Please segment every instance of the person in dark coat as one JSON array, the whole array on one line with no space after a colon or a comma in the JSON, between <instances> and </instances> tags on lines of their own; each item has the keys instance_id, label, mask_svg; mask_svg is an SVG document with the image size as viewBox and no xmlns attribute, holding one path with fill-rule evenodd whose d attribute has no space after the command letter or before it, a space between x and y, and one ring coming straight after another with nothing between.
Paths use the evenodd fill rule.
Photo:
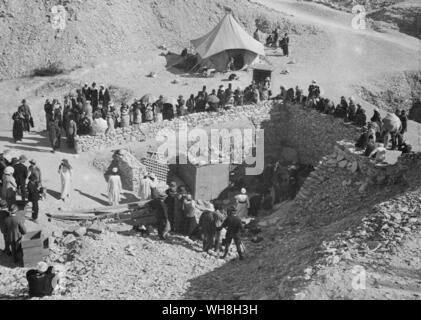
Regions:
<instances>
[{"instance_id":1,"label":"person in dark coat","mask_svg":"<svg viewBox=\"0 0 421 320\"><path fill-rule=\"evenodd\" d=\"M6 236L6 231L5 220L9 215L8 207L8 203L4 200L0 200L0 232L2 233L4 241L5 247L3 251L5 252L3 253L10 255L10 247L9 250L6 246L7 241Z\"/></svg>"},{"instance_id":2,"label":"person in dark coat","mask_svg":"<svg viewBox=\"0 0 421 320\"><path fill-rule=\"evenodd\" d=\"M401 134L403 135L407 132L407 128L408 118L405 110L402 110L399 116L400 119L402 124Z\"/></svg>"},{"instance_id":3,"label":"person in dark coat","mask_svg":"<svg viewBox=\"0 0 421 320\"><path fill-rule=\"evenodd\" d=\"M33 121L30 108L25 99L23 101L22 99L22 104L18 109L22 114L24 117L24 130L29 132L31 127L33 127Z\"/></svg>"},{"instance_id":4,"label":"person in dark coat","mask_svg":"<svg viewBox=\"0 0 421 320\"><path fill-rule=\"evenodd\" d=\"M16 181L17 186L17 190L19 190L21 194L22 201L26 201L27 197L26 186L26 180L28 176L28 170L25 164L27 160L25 156L23 154L19 159L17 163L13 166L14 168L14 173L13 175Z\"/></svg>"},{"instance_id":5,"label":"person in dark coat","mask_svg":"<svg viewBox=\"0 0 421 320\"><path fill-rule=\"evenodd\" d=\"M21 242L23 235L27 233L24 223L24 219L17 215L18 211L18 207L15 205L11 206L10 214L5 220L6 242L6 250L10 250L12 254L15 263L21 263L22 257L22 251Z\"/></svg>"},{"instance_id":6,"label":"person in dark coat","mask_svg":"<svg viewBox=\"0 0 421 320\"><path fill-rule=\"evenodd\" d=\"M362 127L366 126L367 121L366 112L358 103L357 106L357 112L355 118L355 125Z\"/></svg>"},{"instance_id":7,"label":"person in dark coat","mask_svg":"<svg viewBox=\"0 0 421 320\"><path fill-rule=\"evenodd\" d=\"M289 55L289 41L290 41L289 37L287 33L286 32L283 38L280 43L281 48L282 48L284 56L288 57Z\"/></svg>"},{"instance_id":8,"label":"person in dark coat","mask_svg":"<svg viewBox=\"0 0 421 320\"><path fill-rule=\"evenodd\" d=\"M175 232L182 234L184 233L185 220L184 216L184 212L183 208L184 204L184 197L187 193L187 189L183 186L179 186L177 189L177 194L175 198L174 205L174 224Z\"/></svg>"},{"instance_id":9,"label":"person in dark coat","mask_svg":"<svg viewBox=\"0 0 421 320\"><path fill-rule=\"evenodd\" d=\"M201 216L199 220L199 225L202 235L203 251L208 252L213 247L218 254L219 252L219 235L218 229L222 224L224 220L224 215L219 211L204 211Z\"/></svg>"},{"instance_id":10,"label":"person in dark coat","mask_svg":"<svg viewBox=\"0 0 421 320\"><path fill-rule=\"evenodd\" d=\"M16 143L17 142L22 141L25 124L25 119L23 114L19 110L13 114L12 118L14 122L13 123L13 137Z\"/></svg>"},{"instance_id":11,"label":"person in dark coat","mask_svg":"<svg viewBox=\"0 0 421 320\"><path fill-rule=\"evenodd\" d=\"M87 100L91 100L90 91L90 89L87 83L86 82L84 86L81 90L81 92L85 98L85 102Z\"/></svg>"},{"instance_id":12,"label":"person in dark coat","mask_svg":"<svg viewBox=\"0 0 421 320\"><path fill-rule=\"evenodd\" d=\"M47 99L44 105L45 116L46 122L46 130L49 131L49 124L53 116L53 106L49 99Z\"/></svg>"},{"instance_id":13,"label":"person in dark coat","mask_svg":"<svg viewBox=\"0 0 421 320\"><path fill-rule=\"evenodd\" d=\"M165 240L170 230L170 223L168 217L168 208L165 203L166 195L159 193L155 188L152 193L153 200L148 203L154 211L156 216L158 232L159 237L161 240Z\"/></svg>"},{"instance_id":14,"label":"person in dark coat","mask_svg":"<svg viewBox=\"0 0 421 320\"><path fill-rule=\"evenodd\" d=\"M99 92L97 86L96 88L96 83L93 83L90 89L90 100L92 105L93 111L96 111L97 108L99 103Z\"/></svg>"},{"instance_id":15,"label":"person in dark coat","mask_svg":"<svg viewBox=\"0 0 421 320\"><path fill-rule=\"evenodd\" d=\"M110 94L108 89L103 86L105 85L101 85L100 87L99 96L99 103L102 104L103 107L105 111L108 111L108 106L111 100Z\"/></svg>"},{"instance_id":16,"label":"person in dark coat","mask_svg":"<svg viewBox=\"0 0 421 320\"><path fill-rule=\"evenodd\" d=\"M37 222L39 210L39 200L41 199L40 190L40 186L36 176L32 174L29 178L28 187L27 185L28 191L28 199L32 204L32 221Z\"/></svg>"},{"instance_id":17,"label":"person in dark coat","mask_svg":"<svg viewBox=\"0 0 421 320\"><path fill-rule=\"evenodd\" d=\"M238 254L239 254L240 260L244 260L243 243L242 245L241 235L244 231L244 228L241 219L237 216L237 212L235 208L231 208L229 211L229 215L218 229L220 230L225 228L227 231L225 239L225 252L221 259L225 259L228 254L230 246L233 240L236 246Z\"/></svg>"},{"instance_id":18,"label":"person in dark coat","mask_svg":"<svg viewBox=\"0 0 421 320\"><path fill-rule=\"evenodd\" d=\"M175 215L174 215L176 196L177 198L177 184L174 182L170 182L170 187L166 190L166 194L167 196L165 200L165 204L167 205L168 211L168 216L172 232L173 231L175 231Z\"/></svg>"},{"instance_id":19,"label":"person in dark coat","mask_svg":"<svg viewBox=\"0 0 421 320\"><path fill-rule=\"evenodd\" d=\"M53 154L57 149L60 149L61 141L61 122L60 115L56 114L53 119L50 123L50 127L49 136Z\"/></svg>"},{"instance_id":20,"label":"person in dark coat","mask_svg":"<svg viewBox=\"0 0 421 320\"><path fill-rule=\"evenodd\" d=\"M67 144L69 148L74 148L75 146L75 139L77 135L77 125L75 121L74 122L74 117L72 114L69 118L69 122L66 133L67 135L66 140L67 138Z\"/></svg>"}]
</instances>

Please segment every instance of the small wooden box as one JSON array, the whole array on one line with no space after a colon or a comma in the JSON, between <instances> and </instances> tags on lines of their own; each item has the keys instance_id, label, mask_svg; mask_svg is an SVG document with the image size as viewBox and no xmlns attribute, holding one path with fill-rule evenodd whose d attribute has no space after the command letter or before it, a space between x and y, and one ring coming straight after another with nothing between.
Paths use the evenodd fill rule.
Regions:
<instances>
[{"instance_id":1,"label":"small wooden box","mask_svg":"<svg viewBox=\"0 0 421 320\"><path fill-rule=\"evenodd\" d=\"M22 246L23 256L23 261L24 267L32 267L36 266L38 262L42 261L44 257L46 257L49 253L49 238L45 239L42 234L42 231L33 231L35 232L30 232L24 235L21 242Z\"/></svg>"}]
</instances>

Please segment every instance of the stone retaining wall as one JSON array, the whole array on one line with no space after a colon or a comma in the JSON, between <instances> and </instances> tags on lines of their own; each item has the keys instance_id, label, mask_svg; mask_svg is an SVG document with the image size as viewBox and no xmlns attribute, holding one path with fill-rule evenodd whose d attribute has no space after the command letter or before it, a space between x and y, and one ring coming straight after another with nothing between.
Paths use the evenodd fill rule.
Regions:
<instances>
[{"instance_id":1,"label":"stone retaining wall","mask_svg":"<svg viewBox=\"0 0 421 320\"><path fill-rule=\"evenodd\" d=\"M334 147L334 152L322 158L318 165L305 182L296 198L297 203L302 204L312 197L313 194L320 192L321 184L337 173L338 169L348 170L350 174L354 174L366 178L361 183L358 192L364 192L369 185L388 185L395 184L399 182L405 182L405 174L412 168L416 168L421 162L421 153L406 154L399 157L397 162L393 164L376 163L376 162L363 155L363 151L356 150L354 146L355 142L339 141Z\"/></svg>"}]
</instances>

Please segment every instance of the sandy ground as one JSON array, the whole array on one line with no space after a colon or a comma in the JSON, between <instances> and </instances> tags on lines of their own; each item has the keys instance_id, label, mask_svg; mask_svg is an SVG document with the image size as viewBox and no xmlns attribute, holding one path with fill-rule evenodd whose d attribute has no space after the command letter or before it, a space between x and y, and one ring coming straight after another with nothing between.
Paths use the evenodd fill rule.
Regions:
<instances>
[{"instance_id":1,"label":"sandy ground","mask_svg":"<svg viewBox=\"0 0 421 320\"><path fill-rule=\"evenodd\" d=\"M57 77L53 79L20 79L0 82L0 90L2 97L0 104L0 150L13 149L17 155L22 153L37 160L43 173L44 184L50 190L47 199L41 203L41 213L51 212L64 206L59 200L60 183L57 171L61 159L67 158L75 169L74 192L72 196L72 207L89 208L107 204L105 195L106 185L102 174L91 165L93 159L100 156L106 157L107 150L101 154L89 153L78 156L67 150L53 154L50 150L48 140L43 132L44 126L43 102L48 98L61 97L68 89L55 88L50 92L38 91L44 84L62 81L79 84L94 82L118 85L133 90L137 98L146 93L163 94L176 97L180 94L187 96L200 90L204 84L210 89L217 89L220 84L228 85L224 75L218 75L214 78L197 78L172 72L165 68L167 62L165 57L158 55L162 52L157 50L138 56L132 56L119 60L104 60L100 63L77 70L68 75ZM372 77L380 77L385 73L417 69L417 50L418 40L401 34L381 34L370 31L356 31L351 28L351 15L310 3L287 0L258 0L258 2L292 15L299 21L316 25L324 31L320 35L291 36L291 58L279 56L279 52L269 51L267 59L276 67L273 78L273 87L301 85L305 90L312 79L316 79L322 87L325 96L330 97L337 101L341 95L350 96L355 94L353 86L362 84ZM22 98L28 99L35 117L36 127L34 133L27 134L23 142L16 144L11 141L11 114ZM417 150L421 149L418 125L410 121L408 139ZM29 223L29 229L36 229L41 226L48 233L62 225L48 222L45 216L41 214L39 226ZM239 86L245 87L251 80L251 72L239 72L240 81L234 83L234 87ZM159 74L155 80L146 76L151 70ZM373 106L358 100L368 111L369 116ZM133 195L127 193L126 201L133 200ZM279 74L284 69L289 71L288 75ZM221 267L219 262L213 262L215 268ZM177 77L179 84L170 83ZM295 60L296 64L288 64L291 60ZM149 296L138 296L144 298Z\"/></svg>"}]
</instances>

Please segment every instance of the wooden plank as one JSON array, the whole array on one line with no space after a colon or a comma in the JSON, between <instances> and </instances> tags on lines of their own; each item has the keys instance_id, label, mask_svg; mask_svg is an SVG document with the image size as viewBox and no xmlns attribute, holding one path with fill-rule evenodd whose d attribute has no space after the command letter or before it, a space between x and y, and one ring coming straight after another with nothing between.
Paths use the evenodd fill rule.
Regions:
<instances>
[{"instance_id":1,"label":"wooden plank","mask_svg":"<svg viewBox=\"0 0 421 320\"><path fill-rule=\"evenodd\" d=\"M145 208L147 203L151 201L149 200L145 200L147 201L142 201L125 204L120 205L116 206L104 207L89 209L78 209L62 211L56 214L63 214L72 215L76 214L80 215L85 214L104 214L116 212L125 212L123 211L138 209Z\"/></svg>"}]
</instances>

